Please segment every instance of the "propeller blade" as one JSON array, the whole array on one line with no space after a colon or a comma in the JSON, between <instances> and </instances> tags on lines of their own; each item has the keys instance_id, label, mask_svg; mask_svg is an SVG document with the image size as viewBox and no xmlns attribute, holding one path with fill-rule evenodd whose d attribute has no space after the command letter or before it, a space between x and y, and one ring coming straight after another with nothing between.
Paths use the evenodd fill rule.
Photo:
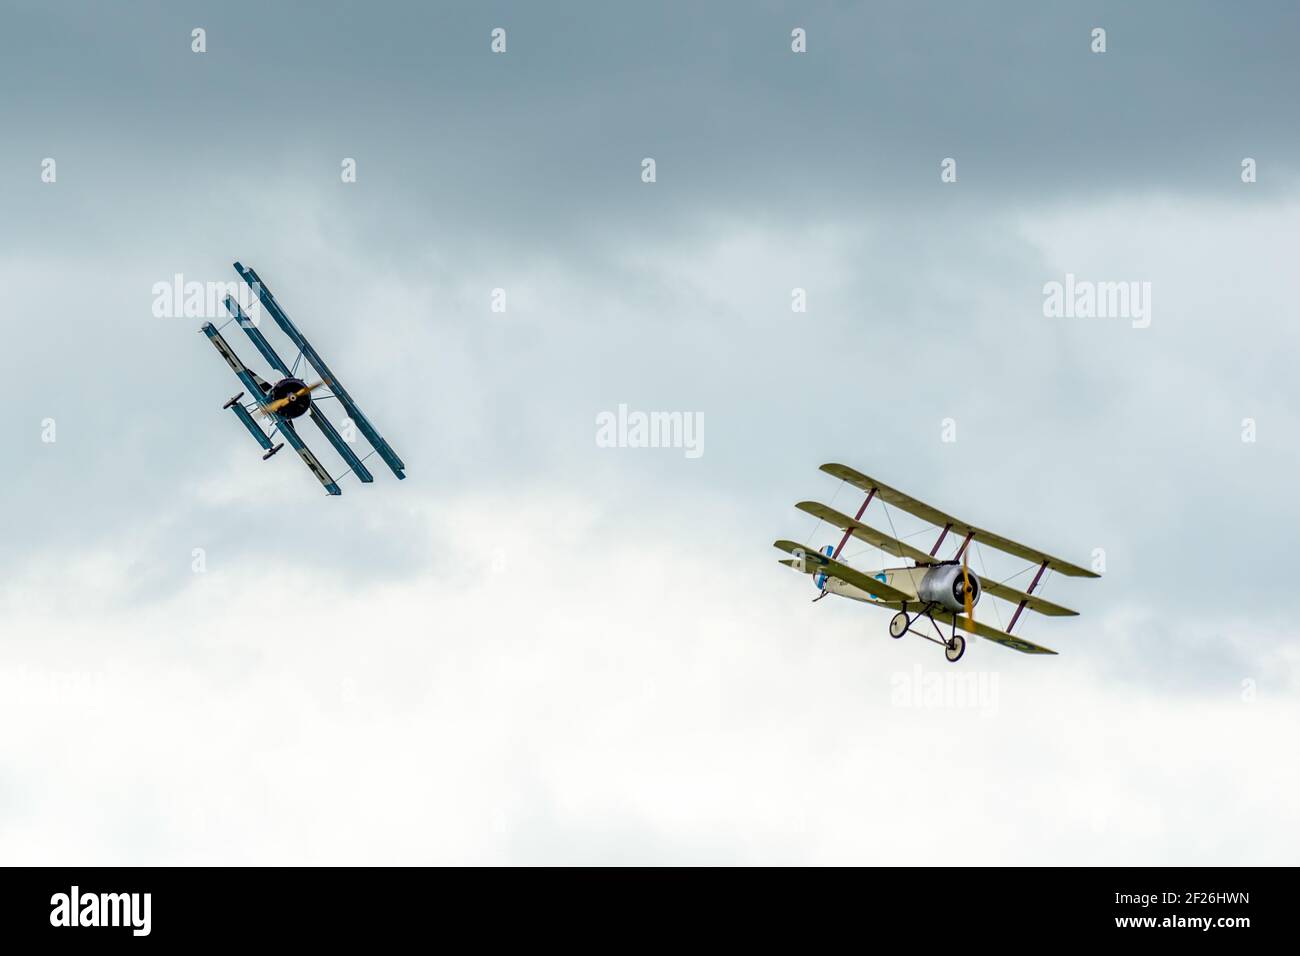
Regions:
<instances>
[{"instance_id":1,"label":"propeller blade","mask_svg":"<svg viewBox=\"0 0 1300 956\"><path fill-rule=\"evenodd\" d=\"M964 551L962 564L963 582L964 609L967 620L966 631L974 633L974 628L973 604L971 593L968 566L968 552Z\"/></svg>"},{"instance_id":2,"label":"propeller blade","mask_svg":"<svg viewBox=\"0 0 1300 956\"><path fill-rule=\"evenodd\" d=\"M302 396L309 393L324 384L324 381L319 381L309 386L305 386L291 394L281 398L262 406L261 410L262 414L269 415L290 404Z\"/></svg>"}]
</instances>

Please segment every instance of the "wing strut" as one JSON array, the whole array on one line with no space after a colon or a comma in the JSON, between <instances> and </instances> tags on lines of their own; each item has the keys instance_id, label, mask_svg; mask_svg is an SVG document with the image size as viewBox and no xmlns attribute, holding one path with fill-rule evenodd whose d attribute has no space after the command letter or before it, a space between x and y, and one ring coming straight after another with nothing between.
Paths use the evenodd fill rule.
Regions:
<instances>
[{"instance_id":1,"label":"wing strut","mask_svg":"<svg viewBox=\"0 0 1300 956\"><path fill-rule=\"evenodd\" d=\"M852 534L852 528L847 528L841 540L831 556L832 560L837 559L848 540ZM855 516L854 521L860 520L864 512L875 496L876 489L872 487L865 500Z\"/></svg>"},{"instance_id":2,"label":"wing strut","mask_svg":"<svg viewBox=\"0 0 1300 956\"><path fill-rule=\"evenodd\" d=\"M965 537L955 556L955 560L960 560L964 554L969 544L975 535L975 531L971 530Z\"/></svg>"},{"instance_id":3,"label":"wing strut","mask_svg":"<svg viewBox=\"0 0 1300 956\"><path fill-rule=\"evenodd\" d=\"M1049 563L1046 559L1040 566L1030 585L1025 593L1025 598L1021 600L1008 625L1006 631L1009 634L1014 627L1021 613L1028 602L1028 597L1033 593Z\"/></svg>"}]
</instances>

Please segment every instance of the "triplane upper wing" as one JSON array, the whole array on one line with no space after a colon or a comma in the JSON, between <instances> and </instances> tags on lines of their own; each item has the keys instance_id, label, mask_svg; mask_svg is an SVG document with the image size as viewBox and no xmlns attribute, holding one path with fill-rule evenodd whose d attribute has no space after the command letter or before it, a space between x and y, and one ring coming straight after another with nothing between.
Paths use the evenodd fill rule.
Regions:
<instances>
[{"instance_id":1,"label":"triplane upper wing","mask_svg":"<svg viewBox=\"0 0 1300 956\"><path fill-rule=\"evenodd\" d=\"M1020 544L955 518L845 465L832 463L821 466L821 470L870 493L874 490L874 494L883 501L939 527L944 527L960 536L969 536L983 544L1034 563L1045 563L1050 568L1066 576L1075 577L1098 578L1099 574L1032 548Z\"/></svg>"},{"instance_id":2,"label":"triplane upper wing","mask_svg":"<svg viewBox=\"0 0 1300 956\"><path fill-rule=\"evenodd\" d=\"M890 624L890 634L896 638L911 632L944 646L947 659L955 661L964 654L965 640L957 630L979 635L992 642L1024 653L1053 655L1057 652L1010 634L1025 608L1051 617L1076 616L1077 612L1033 594L1048 568L1070 577L1100 577L1097 573L953 517L856 470L840 464L826 464L822 470L867 492L867 497L853 518L817 501L802 501L795 507L845 532L838 545L825 551L786 540L775 541L775 546L795 557L779 562L815 576L819 599L831 593L898 610ZM972 541L1037 564L1037 574L1024 592L1003 582L983 581L966 566ZM876 499L911 514L941 530L929 553L861 521L868 506ZM873 573L856 570L839 558L850 537L862 541L883 552L913 562L911 567L887 568ZM973 607L983 592L1017 606L1005 631L974 619ZM947 559L938 558L939 549L951 531L962 539L955 555ZM928 620L939 637L914 629L922 619ZM951 628L951 636L944 636L940 624Z\"/></svg>"}]
</instances>

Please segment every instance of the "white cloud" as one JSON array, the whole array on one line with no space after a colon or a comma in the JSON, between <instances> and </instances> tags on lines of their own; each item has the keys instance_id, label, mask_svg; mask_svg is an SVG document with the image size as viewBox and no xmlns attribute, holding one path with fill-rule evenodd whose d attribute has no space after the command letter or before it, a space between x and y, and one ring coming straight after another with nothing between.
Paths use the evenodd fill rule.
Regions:
<instances>
[{"instance_id":1,"label":"white cloud","mask_svg":"<svg viewBox=\"0 0 1300 956\"><path fill-rule=\"evenodd\" d=\"M422 504L412 514L447 569L435 576L361 586L300 572L291 559L207 572L174 596L134 609L11 601L0 720L13 729L0 746L7 793L0 851L9 863L707 861L711 862L1066 863L1286 862L1296 854L1298 768L1286 759L1298 717L1293 694L1262 691L1251 705L1233 688L1159 691L1105 679L1082 634L1057 659L1032 659L977 642L959 667L998 672L996 712L891 707L891 677L914 667L951 672L931 644L887 639L884 615L844 602L809 603L809 583L740 543L748 517L715 502L733 533L684 549L682 529L634 515L614 516L597 503L539 488L526 502L488 496ZM118 588L117 579L74 561L63 575L19 582L25 594Z\"/></svg>"}]
</instances>

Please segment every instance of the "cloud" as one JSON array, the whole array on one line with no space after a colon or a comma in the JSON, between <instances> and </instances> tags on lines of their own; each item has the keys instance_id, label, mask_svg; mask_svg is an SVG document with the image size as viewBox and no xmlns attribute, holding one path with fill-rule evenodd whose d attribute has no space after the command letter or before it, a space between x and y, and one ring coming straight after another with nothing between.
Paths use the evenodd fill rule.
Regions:
<instances>
[{"instance_id":1,"label":"cloud","mask_svg":"<svg viewBox=\"0 0 1300 956\"><path fill-rule=\"evenodd\" d=\"M419 523L437 575L353 584L282 566L217 566L149 607L113 608L121 581L80 564L45 585L69 595L99 588L102 600L9 606L11 654L4 670L3 718L25 730L4 742L6 810L0 840L10 861L79 863L610 862L1282 862L1297 849L1276 834L1296 833L1294 807L1274 797L1300 783L1291 764L1276 761L1294 716L1295 658L1260 662L1289 669L1289 688L1264 688L1247 704L1236 681L1183 693L1113 677L1085 641L1050 660L1028 658L976 641L963 664L997 679L992 708L894 706L893 685L914 673L955 674L927 644L886 639L883 616L848 603L811 605L806 581L726 540L684 551L677 531L551 491L521 503L492 496L424 506ZM1227 812L1206 828L1206 805L1186 795L1204 793Z\"/></svg>"}]
</instances>

